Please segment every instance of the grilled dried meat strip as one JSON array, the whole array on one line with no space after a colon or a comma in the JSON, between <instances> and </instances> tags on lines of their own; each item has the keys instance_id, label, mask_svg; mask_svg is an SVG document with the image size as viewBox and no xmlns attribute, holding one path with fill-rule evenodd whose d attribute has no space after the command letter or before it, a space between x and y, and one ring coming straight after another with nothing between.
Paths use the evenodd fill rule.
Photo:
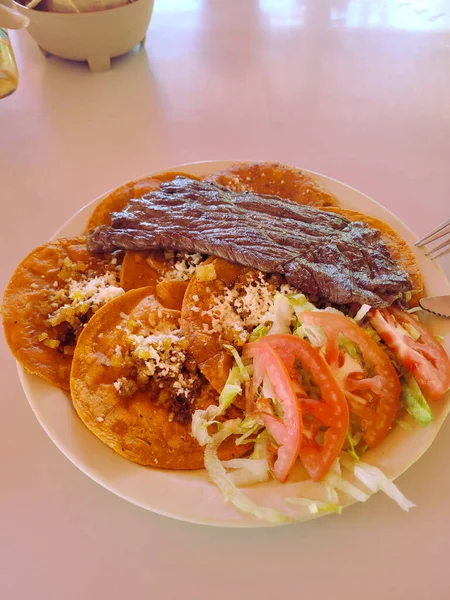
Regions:
<instances>
[{"instance_id":1,"label":"grilled dried meat strip","mask_svg":"<svg viewBox=\"0 0 450 600\"><path fill-rule=\"evenodd\" d=\"M234 192L216 184L179 177L171 182L163 183L158 191L130 201L126 209L119 213L113 213L111 227L101 226L88 233L88 249L94 253L110 252L118 248L139 251L161 248L208 254L265 271L283 274L289 283L305 293L315 295L335 304L364 303L377 307L390 305L412 288L407 275L392 258L378 231L370 228L363 222L350 222L345 217L274 197Z\"/></svg>"}]
</instances>

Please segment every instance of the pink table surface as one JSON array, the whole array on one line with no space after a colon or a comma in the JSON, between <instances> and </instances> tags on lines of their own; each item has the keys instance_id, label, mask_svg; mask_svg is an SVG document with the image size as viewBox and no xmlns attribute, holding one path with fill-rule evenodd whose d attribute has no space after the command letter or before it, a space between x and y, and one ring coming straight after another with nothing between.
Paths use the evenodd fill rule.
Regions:
<instances>
[{"instance_id":1,"label":"pink table surface","mask_svg":"<svg viewBox=\"0 0 450 600\"><path fill-rule=\"evenodd\" d=\"M26 31L11 35L20 71L20 89L0 104L1 282L3 288L16 264L30 249L46 240L70 215L102 192L140 175L189 161L235 158L283 161L326 174L360 189L392 210L420 235L450 215L450 1L406 2L391 0L157 0L145 47L115 61L110 72L94 75L83 65L43 57ZM53 445L34 418L21 389L13 361L1 337L0 346L2 381L0 432L0 598L44 600L115 599L298 598L443 600L450 597L449 570L450 423L446 424L429 452L398 481L402 491L419 506L407 515L381 494L335 518L277 529L239 531L196 526L154 515L115 497L79 472ZM449 257L441 263L449 275Z\"/></svg>"}]
</instances>

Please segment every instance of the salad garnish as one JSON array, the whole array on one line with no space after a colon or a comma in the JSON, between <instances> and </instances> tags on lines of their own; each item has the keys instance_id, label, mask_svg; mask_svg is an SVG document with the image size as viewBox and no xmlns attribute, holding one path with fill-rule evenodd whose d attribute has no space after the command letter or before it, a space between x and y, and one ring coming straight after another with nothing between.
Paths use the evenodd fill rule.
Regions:
<instances>
[{"instance_id":1,"label":"salad garnish","mask_svg":"<svg viewBox=\"0 0 450 600\"><path fill-rule=\"evenodd\" d=\"M375 311L367 304L355 310L352 318L335 307L318 308L302 294L290 294L275 292L271 322L263 322L250 333L249 341L241 348L225 345L236 361L221 395L219 405L194 413L192 433L205 448L205 466L211 478L227 500L240 510L272 524L298 520L298 509L306 507L313 516L334 512L340 514L344 505L350 501L364 502L380 489L406 511L415 506L382 471L364 459L366 451L379 445L394 426L410 427L405 419L407 412L423 427L433 419L430 403L450 387L450 363L445 351L414 315L395 307ZM304 470L315 492L313 497L287 495L283 510L260 505L247 494L250 485L290 482L290 475L299 463ZM254 441L251 456L221 462L216 454L221 442L231 435L236 435L238 444ZM216 421L235 400L245 397L245 418Z\"/></svg>"}]
</instances>

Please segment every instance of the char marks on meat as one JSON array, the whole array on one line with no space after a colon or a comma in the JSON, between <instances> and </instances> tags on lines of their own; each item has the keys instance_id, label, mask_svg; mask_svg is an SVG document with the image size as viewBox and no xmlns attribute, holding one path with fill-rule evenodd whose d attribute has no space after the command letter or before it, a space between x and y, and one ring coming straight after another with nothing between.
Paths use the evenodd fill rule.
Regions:
<instances>
[{"instance_id":1,"label":"char marks on meat","mask_svg":"<svg viewBox=\"0 0 450 600\"><path fill-rule=\"evenodd\" d=\"M146 251L154 249L168 249L208 254L264 271L283 274L291 285L307 294L312 294L336 304L365 303L375 307L388 306L412 288L408 276L392 258L378 231L370 228L364 222L351 222L341 216L275 197L233 192L217 184L178 177L170 182L162 183L159 191L131 200L124 211L112 214L112 226L101 226L89 232L87 237L88 249L93 253L108 253L120 248L133 251Z\"/></svg>"}]
</instances>

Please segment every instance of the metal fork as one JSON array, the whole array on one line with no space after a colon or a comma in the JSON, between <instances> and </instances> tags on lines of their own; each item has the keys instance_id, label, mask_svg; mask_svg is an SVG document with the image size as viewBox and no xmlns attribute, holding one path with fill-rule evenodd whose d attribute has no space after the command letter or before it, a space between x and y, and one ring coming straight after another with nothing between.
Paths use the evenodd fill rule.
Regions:
<instances>
[{"instance_id":1,"label":"metal fork","mask_svg":"<svg viewBox=\"0 0 450 600\"><path fill-rule=\"evenodd\" d=\"M427 250L426 255L433 259L442 256L450 251L450 219L448 219L428 233L416 242L415 241L415 246L419 247L433 243L442 238L448 236L441 243Z\"/></svg>"}]
</instances>

